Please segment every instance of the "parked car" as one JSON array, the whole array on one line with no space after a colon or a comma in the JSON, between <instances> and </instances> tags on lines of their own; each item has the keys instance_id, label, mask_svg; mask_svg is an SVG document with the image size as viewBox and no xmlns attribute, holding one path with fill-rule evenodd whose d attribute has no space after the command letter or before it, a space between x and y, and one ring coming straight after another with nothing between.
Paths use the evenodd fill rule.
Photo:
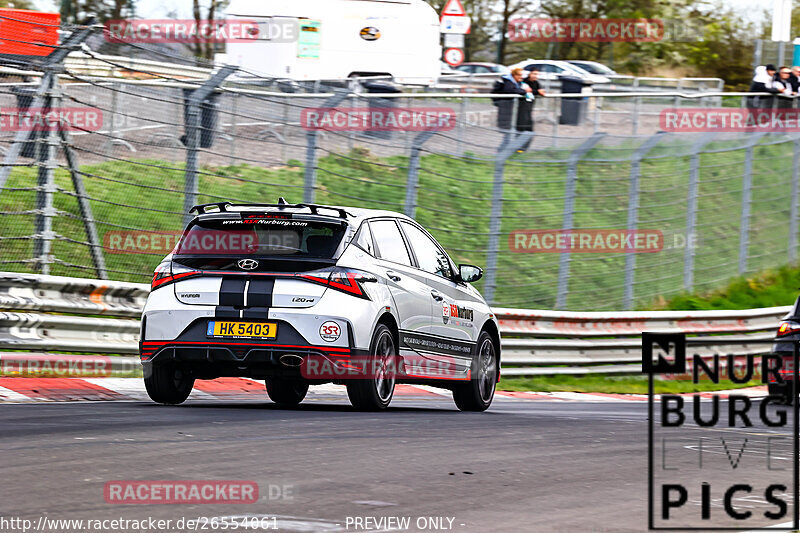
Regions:
<instances>
[{"instance_id":1,"label":"parked car","mask_svg":"<svg viewBox=\"0 0 800 533\"><path fill-rule=\"evenodd\" d=\"M577 60L569 60L568 63L572 65L580 68L592 74L609 77L619 76L619 74L607 66L601 63L593 61Z\"/></svg>"},{"instance_id":2,"label":"parked car","mask_svg":"<svg viewBox=\"0 0 800 533\"><path fill-rule=\"evenodd\" d=\"M445 75L458 74L459 72L447 63L443 61L440 61L440 73L441 75Z\"/></svg>"},{"instance_id":3,"label":"parked car","mask_svg":"<svg viewBox=\"0 0 800 533\"><path fill-rule=\"evenodd\" d=\"M479 292L469 284L483 276L478 266L456 265L431 235L413 219L395 212L309 204L289 204L281 198L277 204L233 204L226 202L194 206L195 215L174 251L157 266L142 317L140 351L146 389L152 401L176 405L186 400L196 380L230 376L265 380L267 395L278 404L297 405L305 398L309 386L328 382L345 383L351 403L361 410L379 410L389 406L397 382L423 384L451 390L458 409L483 412L491 404L500 369L499 322Z\"/></svg>"},{"instance_id":4,"label":"parked car","mask_svg":"<svg viewBox=\"0 0 800 533\"><path fill-rule=\"evenodd\" d=\"M510 66L510 69L517 68L521 68L525 70L538 70L540 73L539 77L541 80L554 81L558 80L562 76L571 76L581 78L594 84L598 84L609 83L611 80L605 76L593 74L583 69L573 65L565 61L551 60L538 60L529 59Z\"/></svg>"},{"instance_id":5,"label":"parked car","mask_svg":"<svg viewBox=\"0 0 800 533\"><path fill-rule=\"evenodd\" d=\"M508 67L495 63L470 62L468 63L464 63L455 68L457 70L464 73L475 74L488 74L495 73L499 75L508 74L510 71Z\"/></svg>"}]
</instances>

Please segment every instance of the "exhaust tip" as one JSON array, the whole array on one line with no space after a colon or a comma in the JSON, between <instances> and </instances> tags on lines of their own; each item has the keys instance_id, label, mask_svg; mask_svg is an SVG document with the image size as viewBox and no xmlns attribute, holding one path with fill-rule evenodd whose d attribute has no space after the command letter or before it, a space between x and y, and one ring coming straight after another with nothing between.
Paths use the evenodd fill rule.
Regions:
<instances>
[{"instance_id":1,"label":"exhaust tip","mask_svg":"<svg viewBox=\"0 0 800 533\"><path fill-rule=\"evenodd\" d=\"M303 357L295 354L284 354L279 357L279 362L285 366L290 367L299 367L303 363L304 359Z\"/></svg>"}]
</instances>

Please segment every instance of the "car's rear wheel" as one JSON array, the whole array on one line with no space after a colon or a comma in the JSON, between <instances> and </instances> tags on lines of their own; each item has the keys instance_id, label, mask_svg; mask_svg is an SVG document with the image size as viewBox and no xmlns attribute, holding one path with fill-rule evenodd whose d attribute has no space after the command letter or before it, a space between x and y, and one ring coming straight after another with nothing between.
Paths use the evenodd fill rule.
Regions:
<instances>
[{"instance_id":1,"label":"car's rear wheel","mask_svg":"<svg viewBox=\"0 0 800 533\"><path fill-rule=\"evenodd\" d=\"M267 393L270 399L278 405L287 406L295 406L302 402L306 395L309 387L308 383L300 379L291 379L267 378L265 382Z\"/></svg>"},{"instance_id":2,"label":"car's rear wheel","mask_svg":"<svg viewBox=\"0 0 800 533\"><path fill-rule=\"evenodd\" d=\"M457 384L453 389L453 398L458 408L463 411L484 411L491 405L496 387L497 377L497 352L494 342L489 334L484 331L479 337L477 345L477 353L473 359L472 363L470 381Z\"/></svg>"},{"instance_id":3,"label":"car's rear wheel","mask_svg":"<svg viewBox=\"0 0 800 533\"><path fill-rule=\"evenodd\" d=\"M189 377L179 368L171 364L166 365L161 365L151 366L145 369L144 385L149 396L155 402L163 404L176 405L184 402L188 397L192 390L194 382L194 378Z\"/></svg>"},{"instance_id":4,"label":"car's rear wheel","mask_svg":"<svg viewBox=\"0 0 800 533\"><path fill-rule=\"evenodd\" d=\"M347 391L351 404L359 410L373 411L385 409L391 401L395 387L396 375L396 360L397 352L393 334L387 326L379 324L373 336L370 346L371 367L368 372L369 379L350 380L347 384Z\"/></svg>"}]
</instances>

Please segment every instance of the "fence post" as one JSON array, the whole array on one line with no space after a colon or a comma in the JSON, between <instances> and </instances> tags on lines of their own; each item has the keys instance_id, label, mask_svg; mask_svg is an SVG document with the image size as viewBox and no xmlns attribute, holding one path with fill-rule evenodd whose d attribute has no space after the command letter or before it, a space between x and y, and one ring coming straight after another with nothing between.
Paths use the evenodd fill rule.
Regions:
<instances>
[{"instance_id":1,"label":"fence post","mask_svg":"<svg viewBox=\"0 0 800 533\"><path fill-rule=\"evenodd\" d=\"M652 148L669 134L665 132L659 132L649 138L634 152L631 162L629 194L627 218L627 228L628 232L636 230L638 223L639 193L639 185L641 161ZM631 251L626 252L625 271L625 281L623 303L624 310L629 310L633 308L634 292L633 288L635 269L635 253Z\"/></svg>"},{"instance_id":2,"label":"fence post","mask_svg":"<svg viewBox=\"0 0 800 533\"><path fill-rule=\"evenodd\" d=\"M411 218L415 217L416 205L419 186L419 170L421 151L423 144L429 140L436 132L435 130L428 130L420 133L413 139L410 151L408 173L404 209L404 213Z\"/></svg>"},{"instance_id":3,"label":"fence post","mask_svg":"<svg viewBox=\"0 0 800 533\"><path fill-rule=\"evenodd\" d=\"M316 183L316 167L317 155L316 151L318 135L318 130L309 130L306 135L307 142L306 149L306 160L304 174L304 203L313 203L314 201ZM324 108L334 108L349 96L349 91L339 89L321 105Z\"/></svg>"},{"instance_id":4,"label":"fence post","mask_svg":"<svg viewBox=\"0 0 800 533\"><path fill-rule=\"evenodd\" d=\"M70 173L84 227L90 247L90 251L97 275L99 279L108 279L104 256L103 248L99 238L88 195L79 170L77 159L71 147L68 134L63 128L59 128L59 133L65 157Z\"/></svg>"},{"instance_id":5,"label":"fence post","mask_svg":"<svg viewBox=\"0 0 800 533\"><path fill-rule=\"evenodd\" d=\"M638 130L640 114L641 97L637 95L634 99L634 109L632 123L632 135L636 136L638 134ZM634 78L633 85L634 91L639 88L639 77Z\"/></svg>"},{"instance_id":6,"label":"fence post","mask_svg":"<svg viewBox=\"0 0 800 533\"><path fill-rule=\"evenodd\" d=\"M52 230L52 223L56 213L53 203L53 195L57 190L54 179L54 173L58 165L55 155L55 150L58 143L56 127L52 126L47 129L47 135L38 139L37 162L38 169L37 174L36 211L34 222L35 227L33 249L34 269L46 275L50 273L51 253L51 247L54 234ZM55 82L55 75L51 80L45 100L45 107L58 110L62 101Z\"/></svg>"},{"instance_id":7,"label":"fence post","mask_svg":"<svg viewBox=\"0 0 800 533\"><path fill-rule=\"evenodd\" d=\"M457 154L464 154L463 145L463 140L464 132L466 125L467 103L467 98L462 95L460 104L459 109L460 120L457 121L458 126L457 137ZM412 145L412 151L413 149L413 143Z\"/></svg>"},{"instance_id":8,"label":"fence post","mask_svg":"<svg viewBox=\"0 0 800 533\"><path fill-rule=\"evenodd\" d=\"M693 284L695 250L694 241L692 238L695 231L698 199L699 179L699 157L702 149L713 140L716 135L714 132L709 132L702 135L698 141L692 146L691 153L689 183L689 189L687 197L686 229L684 259L684 290L691 291Z\"/></svg>"},{"instance_id":9,"label":"fence post","mask_svg":"<svg viewBox=\"0 0 800 533\"><path fill-rule=\"evenodd\" d=\"M231 126L230 159L230 164L231 166L235 165L236 153L236 149L237 141L236 143L237 123L237 112L238 93L234 92L230 94L232 99L231 106Z\"/></svg>"},{"instance_id":10,"label":"fence post","mask_svg":"<svg viewBox=\"0 0 800 533\"><path fill-rule=\"evenodd\" d=\"M743 174L743 182L740 225L740 239L739 248L738 271L740 275L745 273L747 269L747 250L749 246L749 229L752 188L752 172L753 154L755 146L766 133L754 133L746 145L745 162Z\"/></svg>"},{"instance_id":11,"label":"fence post","mask_svg":"<svg viewBox=\"0 0 800 533\"><path fill-rule=\"evenodd\" d=\"M185 180L184 215L183 224L187 225L194 217L189 212L196 203L198 191L197 166L197 156L199 145L200 107L205 99L231 74L238 68L231 65L225 65L207 80L197 89L192 92L187 101L186 124L186 144L187 150L186 157Z\"/></svg>"},{"instance_id":12,"label":"fence post","mask_svg":"<svg viewBox=\"0 0 800 533\"><path fill-rule=\"evenodd\" d=\"M489 235L488 252L486 268L486 279L483 293L487 302L494 305L494 296L496 284L497 257L499 250L499 237L501 232L504 173L504 169L507 159L533 138L534 132L525 132L515 135L508 135L496 155L489 225Z\"/></svg>"},{"instance_id":13,"label":"fence post","mask_svg":"<svg viewBox=\"0 0 800 533\"><path fill-rule=\"evenodd\" d=\"M758 66L762 64L763 46L763 40L757 39L755 42L756 45L754 50L754 54L752 68L753 70Z\"/></svg>"},{"instance_id":14,"label":"fence post","mask_svg":"<svg viewBox=\"0 0 800 533\"><path fill-rule=\"evenodd\" d=\"M595 134L586 140L570 154L568 161L564 208L562 227L565 231L573 229L574 206L577 177L577 166L579 162L606 134L602 132ZM569 251L560 253L558 283L557 287L556 310L566 309L571 256Z\"/></svg>"}]
</instances>

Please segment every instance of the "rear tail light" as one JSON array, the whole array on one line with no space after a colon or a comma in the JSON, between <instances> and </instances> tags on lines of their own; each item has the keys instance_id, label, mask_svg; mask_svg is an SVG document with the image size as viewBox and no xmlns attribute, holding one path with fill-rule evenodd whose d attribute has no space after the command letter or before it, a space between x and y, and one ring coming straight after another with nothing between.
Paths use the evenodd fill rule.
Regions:
<instances>
[{"instance_id":1,"label":"rear tail light","mask_svg":"<svg viewBox=\"0 0 800 533\"><path fill-rule=\"evenodd\" d=\"M780 323L779 328L777 334L778 337L785 336L800 332L800 323L795 322L791 321L784 321Z\"/></svg>"},{"instance_id":2,"label":"rear tail light","mask_svg":"<svg viewBox=\"0 0 800 533\"><path fill-rule=\"evenodd\" d=\"M363 287L363 283L373 282L377 282L377 277L366 272L355 269L334 268L329 270L320 271L316 271L312 273L300 275L303 279L328 286L329 288L350 294L354 296L368 300L369 297Z\"/></svg>"},{"instance_id":3,"label":"rear tail light","mask_svg":"<svg viewBox=\"0 0 800 533\"><path fill-rule=\"evenodd\" d=\"M155 269L151 284L151 291L163 286L184 278L200 274L200 271L185 268L178 265L174 265L168 261L160 264Z\"/></svg>"}]
</instances>

